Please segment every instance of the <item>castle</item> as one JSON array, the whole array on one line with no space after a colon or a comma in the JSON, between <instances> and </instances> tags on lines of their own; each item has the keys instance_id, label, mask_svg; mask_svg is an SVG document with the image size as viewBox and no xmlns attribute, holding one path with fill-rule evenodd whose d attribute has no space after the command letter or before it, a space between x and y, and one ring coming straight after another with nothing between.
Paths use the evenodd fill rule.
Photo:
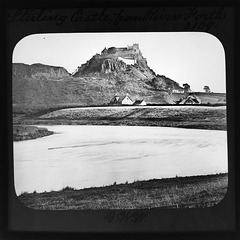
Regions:
<instances>
[{"instance_id":1,"label":"castle","mask_svg":"<svg viewBox=\"0 0 240 240\"><path fill-rule=\"evenodd\" d=\"M99 56L99 58L120 58L134 60L134 64L139 64L147 62L145 61L147 60L143 57L141 52L139 48L139 44L134 43L132 46L128 46L124 48L115 48L117 47L104 48Z\"/></svg>"},{"instance_id":2,"label":"castle","mask_svg":"<svg viewBox=\"0 0 240 240\"><path fill-rule=\"evenodd\" d=\"M124 48L115 48L117 47L104 48L101 53L102 54L96 54L88 61L77 68L72 75L73 75L79 71L83 70L84 69L89 66L90 62L97 61L95 60L102 59L114 59L119 60L124 59L129 60L133 60L133 64L138 64L138 65L143 67L147 67L147 63L146 58L143 57L141 52L139 48L139 44L134 43L132 46L128 46Z\"/></svg>"}]
</instances>

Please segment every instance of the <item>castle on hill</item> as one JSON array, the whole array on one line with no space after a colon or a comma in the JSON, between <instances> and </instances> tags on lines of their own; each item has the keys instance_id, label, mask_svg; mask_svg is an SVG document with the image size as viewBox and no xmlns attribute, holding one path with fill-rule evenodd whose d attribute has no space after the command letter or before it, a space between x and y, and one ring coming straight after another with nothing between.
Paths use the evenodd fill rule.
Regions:
<instances>
[{"instance_id":1,"label":"castle on hill","mask_svg":"<svg viewBox=\"0 0 240 240\"><path fill-rule=\"evenodd\" d=\"M102 54L96 54L89 60L85 63L78 67L72 74L72 76L77 73L77 72L82 70L89 66L90 62L91 62L102 59L102 60L106 59L125 60L131 60L133 61L133 65L136 64L144 68L148 67L147 66L147 62L146 58L144 58L139 48L139 44L134 43L132 46L129 46L121 48L112 47L108 48L104 48L101 53Z\"/></svg>"},{"instance_id":2,"label":"castle on hill","mask_svg":"<svg viewBox=\"0 0 240 240\"><path fill-rule=\"evenodd\" d=\"M124 48L115 48L117 47L104 48L99 56L99 58L121 58L125 59L134 60L134 64L139 64L145 62L146 62L146 58L143 57L141 52L139 48L139 44L134 43L132 46L128 46Z\"/></svg>"}]
</instances>

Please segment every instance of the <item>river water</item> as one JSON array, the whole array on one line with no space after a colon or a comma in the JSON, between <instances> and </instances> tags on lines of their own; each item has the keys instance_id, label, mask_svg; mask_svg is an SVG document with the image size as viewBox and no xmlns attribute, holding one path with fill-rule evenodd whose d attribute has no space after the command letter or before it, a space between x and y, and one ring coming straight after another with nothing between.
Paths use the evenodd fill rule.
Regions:
<instances>
[{"instance_id":1,"label":"river water","mask_svg":"<svg viewBox=\"0 0 240 240\"><path fill-rule=\"evenodd\" d=\"M14 142L14 176L15 188L17 195L25 191L30 192L36 191L39 192L55 190L59 190L66 186L70 186L78 189L88 187L109 185L115 182L119 183L132 182L135 180L146 180L156 178L163 178L179 176L186 176L227 172L227 131L187 129L180 128L158 127L120 126L93 126L71 125L55 125L53 126L40 126L55 132L53 135L32 140L18 142Z\"/></svg>"}]
</instances>

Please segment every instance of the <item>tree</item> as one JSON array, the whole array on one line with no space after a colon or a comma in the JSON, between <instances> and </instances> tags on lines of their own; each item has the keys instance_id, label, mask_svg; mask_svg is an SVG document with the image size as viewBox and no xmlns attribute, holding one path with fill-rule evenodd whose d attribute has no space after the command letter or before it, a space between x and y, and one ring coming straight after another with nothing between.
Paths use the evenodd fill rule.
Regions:
<instances>
[{"instance_id":1,"label":"tree","mask_svg":"<svg viewBox=\"0 0 240 240\"><path fill-rule=\"evenodd\" d=\"M190 92L191 90L190 89L190 85L186 83L183 84L184 90L184 92Z\"/></svg>"},{"instance_id":2,"label":"tree","mask_svg":"<svg viewBox=\"0 0 240 240\"><path fill-rule=\"evenodd\" d=\"M202 89L204 89L206 93L210 93L210 89L209 86L204 86L204 88Z\"/></svg>"},{"instance_id":3,"label":"tree","mask_svg":"<svg viewBox=\"0 0 240 240\"><path fill-rule=\"evenodd\" d=\"M158 77L159 78L154 78L152 79L152 83L155 89L160 90L164 88L164 80L163 82L162 78Z\"/></svg>"}]
</instances>

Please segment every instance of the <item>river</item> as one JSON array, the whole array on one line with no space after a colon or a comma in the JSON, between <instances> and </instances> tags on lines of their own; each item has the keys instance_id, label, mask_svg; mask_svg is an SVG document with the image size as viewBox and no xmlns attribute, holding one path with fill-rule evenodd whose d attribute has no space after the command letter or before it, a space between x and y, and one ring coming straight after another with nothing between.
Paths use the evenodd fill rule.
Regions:
<instances>
[{"instance_id":1,"label":"river","mask_svg":"<svg viewBox=\"0 0 240 240\"><path fill-rule=\"evenodd\" d=\"M122 126L94 126L72 125L54 125L52 126L40 126L55 132L53 135L32 140L17 142L13 142L14 154L14 179L16 194L18 195L25 191L30 192L36 191L39 192L55 190L59 190L67 186L73 187L78 189L83 188L97 186L109 185L115 182L119 183L132 182L135 180L146 180L156 178L163 178L179 176L187 176L227 172L228 168L227 155L227 131L156 127Z\"/></svg>"}]
</instances>

